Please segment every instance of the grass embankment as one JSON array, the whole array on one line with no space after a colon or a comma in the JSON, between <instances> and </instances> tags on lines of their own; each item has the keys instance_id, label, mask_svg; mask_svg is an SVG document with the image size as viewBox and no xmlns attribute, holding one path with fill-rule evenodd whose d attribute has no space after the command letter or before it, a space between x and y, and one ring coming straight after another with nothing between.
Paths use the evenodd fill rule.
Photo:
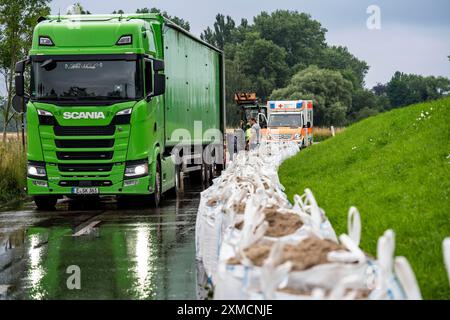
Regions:
<instances>
[{"instance_id":1,"label":"grass embankment","mask_svg":"<svg viewBox=\"0 0 450 320\"><path fill-rule=\"evenodd\" d=\"M361 214L363 228L361 245L364 250L372 255L376 254L377 239L387 229L393 229L396 234L396 255L406 256L412 265L418 279L424 299L450 299L450 288L444 266L442 250L442 240L450 235L450 98L415 105L374 116L348 127L345 131L333 138L308 148L292 158L284 162L280 169L279 174L290 200L295 193L301 194L305 188L311 188L319 204L326 212L338 234L346 233L347 213L350 206L356 206Z\"/></svg>"},{"instance_id":2,"label":"grass embankment","mask_svg":"<svg viewBox=\"0 0 450 320\"><path fill-rule=\"evenodd\" d=\"M24 189L26 182L26 157L22 147L21 142L12 138L4 142L0 141L0 205L11 200L18 198L24 195Z\"/></svg>"}]
</instances>

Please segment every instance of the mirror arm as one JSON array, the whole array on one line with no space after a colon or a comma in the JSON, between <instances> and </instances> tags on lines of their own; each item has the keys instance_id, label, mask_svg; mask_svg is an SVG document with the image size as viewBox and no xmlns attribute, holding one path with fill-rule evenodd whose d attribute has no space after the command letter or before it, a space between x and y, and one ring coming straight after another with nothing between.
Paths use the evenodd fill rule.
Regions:
<instances>
[{"instance_id":1,"label":"mirror arm","mask_svg":"<svg viewBox=\"0 0 450 320\"><path fill-rule=\"evenodd\" d=\"M18 74L23 74L25 70L25 66L32 62L31 61L31 60L28 56L26 59L21 60L16 63L15 68L15 73Z\"/></svg>"}]
</instances>

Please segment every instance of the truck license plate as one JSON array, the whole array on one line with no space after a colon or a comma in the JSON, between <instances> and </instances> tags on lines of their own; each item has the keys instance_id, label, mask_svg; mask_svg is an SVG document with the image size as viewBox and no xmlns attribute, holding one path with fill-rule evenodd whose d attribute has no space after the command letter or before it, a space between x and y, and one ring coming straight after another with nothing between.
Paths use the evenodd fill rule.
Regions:
<instances>
[{"instance_id":1,"label":"truck license plate","mask_svg":"<svg viewBox=\"0 0 450 320\"><path fill-rule=\"evenodd\" d=\"M99 189L97 188L90 188L84 187L86 188L72 188L72 193L74 194L89 195L93 194L97 194L99 193Z\"/></svg>"}]
</instances>

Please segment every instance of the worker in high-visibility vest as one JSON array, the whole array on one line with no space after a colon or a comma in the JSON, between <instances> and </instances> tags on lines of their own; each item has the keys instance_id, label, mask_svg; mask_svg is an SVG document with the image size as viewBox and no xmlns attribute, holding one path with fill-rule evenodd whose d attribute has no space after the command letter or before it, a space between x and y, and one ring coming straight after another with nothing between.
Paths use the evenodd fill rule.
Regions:
<instances>
[{"instance_id":1,"label":"worker in high-visibility vest","mask_svg":"<svg viewBox=\"0 0 450 320\"><path fill-rule=\"evenodd\" d=\"M247 123L245 133L246 150L250 149L249 148L249 144L251 136L252 131L250 123Z\"/></svg>"}]
</instances>

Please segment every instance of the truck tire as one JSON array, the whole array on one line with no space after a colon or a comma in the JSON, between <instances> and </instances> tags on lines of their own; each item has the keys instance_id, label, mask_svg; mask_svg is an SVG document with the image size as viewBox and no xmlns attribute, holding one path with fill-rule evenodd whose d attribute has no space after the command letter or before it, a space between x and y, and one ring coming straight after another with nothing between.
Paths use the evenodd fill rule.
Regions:
<instances>
[{"instance_id":1,"label":"truck tire","mask_svg":"<svg viewBox=\"0 0 450 320\"><path fill-rule=\"evenodd\" d=\"M182 166L180 165L176 165L175 170L175 186L174 191L175 189L175 194L183 193L184 191L184 174L182 171Z\"/></svg>"},{"instance_id":2,"label":"truck tire","mask_svg":"<svg viewBox=\"0 0 450 320\"><path fill-rule=\"evenodd\" d=\"M183 193L184 191L184 172L183 174L181 165L175 165L175 178L174 176L175 182L175 186L167 192L165 193L175 197Z\"/></svg>"},{"instance_id":3,"label":"truck tire","mask_svg":"<svg viewBox=\"0 0 450 320\"><path fill-rule=\"evenodd\" d=\"M152 207L156 208L160 206L161 200L161 167L160 162L158 159L156 163L155 182L155 186L154 191L150 196L150 200Z\"/></svg>"},{"instance_id":4,"label":"truck tire","mask_svg":"<svg viewBox=\"0 0 450 320\"><path fill-rule=\"evenodd\" d=\"M194 171L189 172L189 176L191 180L192 181L197 184L204 184L205 180L205 169L203 163L201 166L201 169Z\"/></svg>"},{"instance_id":5,"label":"truck tire","mask_svg":"<svg viewBox=\"0 0 450 320\"><path fill-rule=\"evenodd\" d=\"M211 184L213 179L213 164L205 164L205 181L207 186Z\"/></svg>"},{"instance_id":6,"label":"truck tire","mask_svg":"<svg viewBox=\"0 0 450 320\"><path fill-rule=\"evenodd\" d=\"M55 206L57 202L57 197L51 196L34 196L34 201L36 205L38 210L44 210L51 211L55 210Z\"/></svg>"}]
</instances>

